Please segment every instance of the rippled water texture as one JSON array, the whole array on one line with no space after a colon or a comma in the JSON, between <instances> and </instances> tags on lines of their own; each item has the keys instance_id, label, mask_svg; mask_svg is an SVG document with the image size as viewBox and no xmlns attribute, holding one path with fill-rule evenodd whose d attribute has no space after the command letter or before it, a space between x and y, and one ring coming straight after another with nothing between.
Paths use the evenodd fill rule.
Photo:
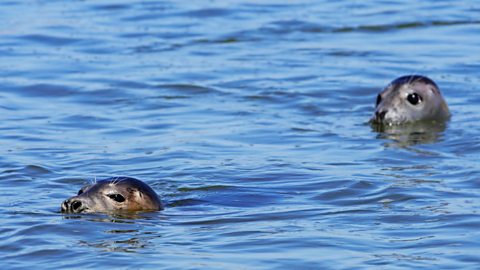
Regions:
<instances>
[{"instance_id":1,"label":"rippled water texture","mask_svg":"<svg viewBox=\"0 0 480 270\"><path fill-rule=\"evenodd\" d=\"M287 1L107 1L7 0L0 3L0 252L2 269L60 268L171 269L463 269L479 267L480 228L480 139L479 122L480 4L473 1ZM425 74L438 83L454 115L446 125L420 129L375 130L367 124L378 92L394 78L409 73ZM64 215L59 212L61 202L95 179L122 175L139 178L151 185L166 203L165 211L128 216L95 214L89 215Z\"/></svg>"}]
</instances>

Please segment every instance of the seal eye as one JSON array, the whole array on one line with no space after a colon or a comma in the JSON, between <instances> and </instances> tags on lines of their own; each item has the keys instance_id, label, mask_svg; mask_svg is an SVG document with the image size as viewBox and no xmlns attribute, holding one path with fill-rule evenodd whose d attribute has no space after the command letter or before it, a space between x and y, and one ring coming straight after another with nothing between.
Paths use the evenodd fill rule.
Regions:
<instances>
[{"instance_id":1,"label":"seal eye","mask_svg":"<svg viewBox=\"0 0 480 270\"><path fill-rule=\"evenodd\" d=\"M110 198L116 201L117 202L124 202L125 200L124 196L123 196L120 194L108 194L110 195L106 195Z\"/></svg>"},{"instance_id":2,"label":"seal eye","mask_svg":"<svg viewBox=\"0 0 480 270\"><path fill-rule=\"evenodd\" d=\"M382 99L381 95L379 93L376 100L376 105L377 107L380 103Z\"/></svg>"},{"instance_id":3,"label":"seal eye","mask_svg":"<svg viewBox=\"0 0 480 270\"><path fill-rule=\"evenodd\" d=\"M413 105L416 105L422 102L422 97L416 93L412 93L407 96L407 100Z\"/></svg>"}]
</instances>

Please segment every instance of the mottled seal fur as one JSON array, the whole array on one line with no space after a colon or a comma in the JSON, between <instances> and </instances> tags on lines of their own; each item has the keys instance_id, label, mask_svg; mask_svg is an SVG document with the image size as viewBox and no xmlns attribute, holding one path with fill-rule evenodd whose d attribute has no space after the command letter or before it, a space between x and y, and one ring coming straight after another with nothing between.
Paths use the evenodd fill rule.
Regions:
<instances>
[{"instance_id":1,"label":"mottled seal fur","mask_svg":"<svg viewBox=\"0 0 480 270\"><path fill-rule=\"evenodd\" d=\"M447 105L436 83L427 77L419 75L406 75L393 80L377 97L375 111L370 121L377 124L393 125L419 121L429 121L427 122L444 121L450 118L450 113Z\"/></svg>"},{"instance_id":2,"label":"mottled seal fur","mask_svg":"<svg viewBox=\"0 0 480 270\"><path fill-rule=\"evenodd\" d=\"M70 198L64 201L61 206L61 211L65 213L83 213L106 212L125 212L148 211L155 211L163 209L161 201L158 196L152 188L143 182L134 178L126 177L116 177L102 180L90 185L85 186L79 191L77 195Z\"/></svg>"}]
</instances>

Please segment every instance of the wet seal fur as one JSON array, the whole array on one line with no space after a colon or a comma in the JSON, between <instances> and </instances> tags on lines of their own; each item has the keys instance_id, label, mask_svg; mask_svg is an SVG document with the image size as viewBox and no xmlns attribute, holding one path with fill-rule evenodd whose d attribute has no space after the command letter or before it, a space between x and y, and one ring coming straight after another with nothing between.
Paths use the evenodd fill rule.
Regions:
<instances>
[{"instance_id":1,"label":"wet seal fur","mask_svg":"<svg viewBox=\"0 0 480 270\"><path fill-rule=\"evenodd\" d=\"M390 126L395 125L420 121L429 122L442 122L450 118L450 114L448 106L435 82L427 77L419 75L405 75L394 80L388 85L382 91L377 97L375 110L374 114L370 120L370 123Z\"/></svg>"},{"instance_id":2,"label":"wet seal fur","mask_svg":"<svg viewBox=\"0 0 480 270\"><path fill-rule=\"evenodd\" d=\"M66 213L84 213L107 212L127 212L150 211L157 211L163 209L161 200L152 188L143 182L137 179L129 177L115 177L98 181L93 184L85 186L79 190L78 195L70 198L64 201L61 206L61 212Z\"/></svg>"}]
</instances>

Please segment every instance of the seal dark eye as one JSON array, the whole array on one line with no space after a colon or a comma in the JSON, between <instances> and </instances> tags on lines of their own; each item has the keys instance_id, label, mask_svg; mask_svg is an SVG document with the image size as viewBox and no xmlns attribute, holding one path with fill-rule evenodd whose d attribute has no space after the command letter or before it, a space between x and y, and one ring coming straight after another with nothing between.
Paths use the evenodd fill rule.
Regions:
<instances>
[{"instance_id":1,"label":"seal dark eye","mask_svg":"<svg viewBox=\"0 0 480 270\"><path fill-rule=\"evenodd\" d=\"M422 102L422 100L423 100L421 96L416 93L412 93L407 96L407 100L413 105L416 105Z\"/></svg>"},{"instance_id":2,"label":"seal dark eye","mask_svg":"<svg viewBox=\"0 0 480 270\"><path fill-rule=\"evenodd\" d=\"M382 99L381 95L379 93L376 100L376 106L378 106Z\"/></svg>"},{"instance_id":3,"label":"seal dark eye","mask_svg":"<svg viewBox=\"0 0 480 270\"><path fill-rule=\"evenodd\" d=\"M106 195L110 198L118 202L123 202L125 201L125 197L120 194L108 194L110 195Z\"/></svg>"}]
</instances>

